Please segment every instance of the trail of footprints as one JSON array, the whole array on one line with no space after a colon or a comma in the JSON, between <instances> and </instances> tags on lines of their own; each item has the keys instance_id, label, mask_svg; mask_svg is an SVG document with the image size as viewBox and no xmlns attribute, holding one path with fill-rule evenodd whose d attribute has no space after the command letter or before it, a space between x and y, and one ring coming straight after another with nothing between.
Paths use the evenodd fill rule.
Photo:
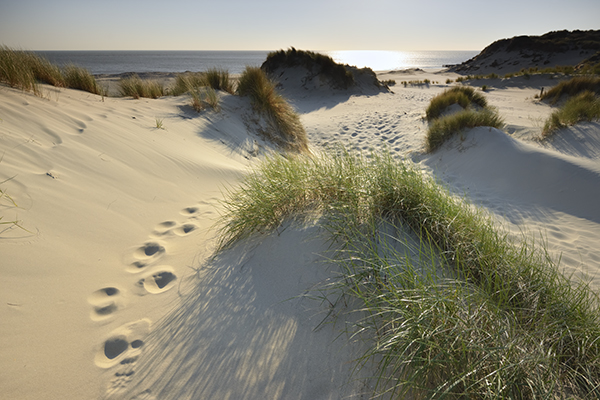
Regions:
<instances>
[{"instance_id":1,"label":"trail of footprints","mask_svg":"<svg viewBox=\"0 0 600 400\"><path fill-rule=\"evenodd\" d=\"M126 271L132 274L135 278L130 291L139 296L150 294L160 294L174 287L177 279L174 268L170 266L160 264L160 260L167 254L168 242L193 233L199 228L194 222L200 215L200 206L192 206L182 209L180 214L185 217L185 222L181 223L171 220L159 223L149 236L149 240L138 247L133 249L128 257ZM151 324L150 319L142 319L124 325L112 331L101 345L96 353L94 361L97 366L107 369L114 368L115 372L108 389L108 395L117 393L130 382L134 373L135 364L143 349L145 339L150 332ZM88 296L88 302L91 306L90 317L93 321L107 321L117 313L123 306L123 296L124 290L116 287L104 287L97 290Z\"/></svg>"},{"instance_id":2,"label":"trail of footprints","mask_svg":"<svg viewBox=\"0 0 600 400\"><path fill-rule=\"evenodd\" d=\"M351 144L358 151L374 150L369 147L374 145L378 148L382 148L388 146L398 150L402 136L400 132L401 118L407 118L406 115L398 113L392 114L375 112L373 113L365 114L357 121L338 121L334 131L329 133L326 137L311 138L318 144L324 145L329 143L332 137L336 141L342 141Z\"/></svg>"}]
</instances>

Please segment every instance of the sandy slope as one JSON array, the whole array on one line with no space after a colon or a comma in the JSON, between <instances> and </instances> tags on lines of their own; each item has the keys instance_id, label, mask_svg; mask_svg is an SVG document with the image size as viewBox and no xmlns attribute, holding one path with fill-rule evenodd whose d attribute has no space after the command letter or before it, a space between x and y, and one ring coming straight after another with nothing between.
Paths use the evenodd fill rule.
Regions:
<instances>
[{"instance_id":1,"label":"sandy slope","mask_svg":"<svg viewBox=\"0 0 600 400\"><path fill-rule=\"evenodd\" d=\"M366 395L370 384L350 379L352 362L365 344L345 339L342 319L325 319L336 324L319 325L330 309L329 302L311 299L315 285L335 276L336 271L322 262L326 248L317 226L301 228L287 225L279 234L256 238L208 261L214 245L214 228L222 187L234 185L254 159L269 146L245 129L250 106L241 98L224 95L222 112L194 113L184 97L153 100L105 99L77 91L46 89L45 100L0 86L0 182L10 179L0 185L17 203L18 209L3 201L0 211L5 220L18 219L26 230L15 228L0 230L0 348L0 390L7 399L82 399L115 398L179 399L218 398L277 398L336 399ZM475 203L488 209L515 232L522 230L545 234L549 247L568 273L591 274L593 287L598 288L600 214L596 199L600 193L600 123L588 123L570 129L546 144L531 141L552 109L533 100L533 96L556 81L540 78L487 81L489 102L505 117L508 133L481 128L464 133L430 156L422 152L426 123L422 118L429 99L446 88L446 74L414 73L380 73L380 79L410 80L427 78L437 83L426 86L393 86L393 92L358 96L330 93L291 95L315 149L339 143L363 151L390 149L397 157L409 157ZM165 129L156 129L156 118L162 119Z\"/></svg>"}]
</instances>

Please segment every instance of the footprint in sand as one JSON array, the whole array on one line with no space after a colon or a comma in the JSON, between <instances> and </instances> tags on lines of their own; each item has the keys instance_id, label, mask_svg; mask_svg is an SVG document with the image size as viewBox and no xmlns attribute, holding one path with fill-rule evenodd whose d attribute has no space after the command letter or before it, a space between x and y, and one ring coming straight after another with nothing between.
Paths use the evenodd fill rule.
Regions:
<instances>
[{"instance_id":1,"label":"footprint in sand","mask_svg":"<svg viewBox=\"0 0 600 400\"><path fill-rule=\"evenodd\" d=\"M155 268L154 271L148 273L135 284L135 293L141 296L149 293L152 294L160 294L172 288L175 284L177 278L172 267L164 265Z\"/></svg>"},{"instance_id":2,"label":"footprint in sand","mask_svg":"<svg viewBox=\"0 0 600 400\"><path fill-rule=\"evenodd\" d=\"M157 225L153 231L151 235L156 237L165 235L166 234L171 231L173 227L177 225L177 221L166 221Z\"/></svg>"},{"instance_id":3,"label":"footprint in sand","mask_svg":"<svg viewBox=\"0 0 600 400\"><path fill-rule=\"evenodd\" d=\"M114 373L108 384L107 394L110 399L126 388L133 378L136 363L143 349L146 338L150 331L150 320L143 319L138 321L127 324L113 331L100 347L96 354L95 362L97 366L105 369L114 368Z\"/></svg>"},{"instance_id":4,"label":"footprint in sand","mask_svg":"<svg viewBox=\"0 0 600 400\"><path fill-rule=\"evenodd\" d=\"M129 266L125 269L131 273L137 273L141 272L151 265L155 264L166 252L165 246L159 240L152 240L144 243L142 246L132 249L131 255L125 258L124 263Z\"/></svg>"},{"instance_id":5,"label":"footprint in sand","mask_svg":"<svg viewBox=\"0 0 600 400\"><path fill-rule=\"evenodd\" d=\"M144 260L158 257L165 253L165 248L160 244L156 242L147 242L135 251L135 256Z\"/></svg>"},{"instance_id":6,"label":"footprint in sand","mask_svg":"<svg viewBox=\"0 0 600 400\"><path fill-rule=\"evenodd\" d=\"M135 361L141 352L144 342L150 331L150 320L146 319L142 319L115 329L101 345L96 353L95 360L95 364L102 368L110 368L117 365L130 365Z\"/></svg>"},{"instance_id":7,"label":"footprint in sand","mask_svg":"<svg viewBox=\"0 0 600 400\"><path fill-rule=\"evenodd\" d=\"M173 230L174 233L179 236L186 236L190 234L198 228L195 224L189 223L187 223L180 226Z\"/></svg>"},{"instance_id":8,"label":"footprint in sand","mask_svg":"<svg viewBox=\"0 0 600 400\"><path fill-rule=\"evenodd\" d=\"M182 210L181 210L180 214L186 216L193 216L199 213L199 208L195 206L190 206L192 207L187 207Z\"/></svg>"},{"instance_id":9,"label":"footprint in sand","mask_svg":"<svg viewBox=\"0 0 600 400\"><path fill-rule=\"evenodd\" d=\"M88 297L88 301L93 307L90 316L91 319L95 321L101 321L109 318L122 306L121 297L121 292L118 288L112 287L105 287L94 292Z\"/></svg>"},{"instance_id":10,"label":"footprint in sand","mask_svg":"<svg viewBox=\"0 0 600 400\"><path fill-rule=\"evenodd\" d=\"M197 229L197 225L190 223L185 223L181 225L174 221L165 221L165 222L158 224L153 231L150 236L156 238L163 238L174 235L181 236L185 236L191 233Z\"/></svg>"}]
</instances>

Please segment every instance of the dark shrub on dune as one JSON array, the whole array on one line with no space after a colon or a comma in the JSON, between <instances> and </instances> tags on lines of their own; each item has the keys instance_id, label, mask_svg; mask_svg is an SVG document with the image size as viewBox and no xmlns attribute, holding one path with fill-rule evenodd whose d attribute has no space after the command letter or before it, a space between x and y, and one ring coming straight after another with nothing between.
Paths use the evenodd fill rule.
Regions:
<instances>
[{"instance_id":1,"label":"dark shrub on dune","mask_svg":"<svg viewBox=\"0 0 600 400\"><path fill-rule=\"evenodd\" d=\"M269 53L265 62L262 64L261 69L270 74L282 67L292 67L301 66L311 71L316 74L321 74L327 78L329 78L334 85L340 88L348 88L354 84L354 75L343 65L336 63L331 57L311 51L297 50L292 47L287 50L281 50Z\"/></svg>"}]
</instances>

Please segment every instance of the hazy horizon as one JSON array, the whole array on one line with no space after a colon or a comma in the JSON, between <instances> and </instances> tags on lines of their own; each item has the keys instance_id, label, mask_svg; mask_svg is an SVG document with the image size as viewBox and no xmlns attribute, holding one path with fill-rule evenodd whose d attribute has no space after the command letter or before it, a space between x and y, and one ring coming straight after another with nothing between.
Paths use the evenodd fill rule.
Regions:
<instances>
[{"instance_id":1,"label":"hazy horizon","mask_svg":"<svg viewBox=\"0 0 600 400\"><path fill-rule=\"evenodd\" d=\"M501 3L466 0L445 1L433 0L425 5L412 1L383 0L367 6L358 0L306 0L302 2L266 0L224 0L219 2L198 0L173 0L169 2L154 0L106 0L102 3L72 0L0 0L0 45L35 51L195 51L206 50L235 51L265 51L290 48L330 51L357 50L422 51L479 51L496 40L523 35L541 35L551 31L600 29L600 2L596 0L574 0L568 3L551 0L507 0Z\"/></svg>"}]
</instances>

